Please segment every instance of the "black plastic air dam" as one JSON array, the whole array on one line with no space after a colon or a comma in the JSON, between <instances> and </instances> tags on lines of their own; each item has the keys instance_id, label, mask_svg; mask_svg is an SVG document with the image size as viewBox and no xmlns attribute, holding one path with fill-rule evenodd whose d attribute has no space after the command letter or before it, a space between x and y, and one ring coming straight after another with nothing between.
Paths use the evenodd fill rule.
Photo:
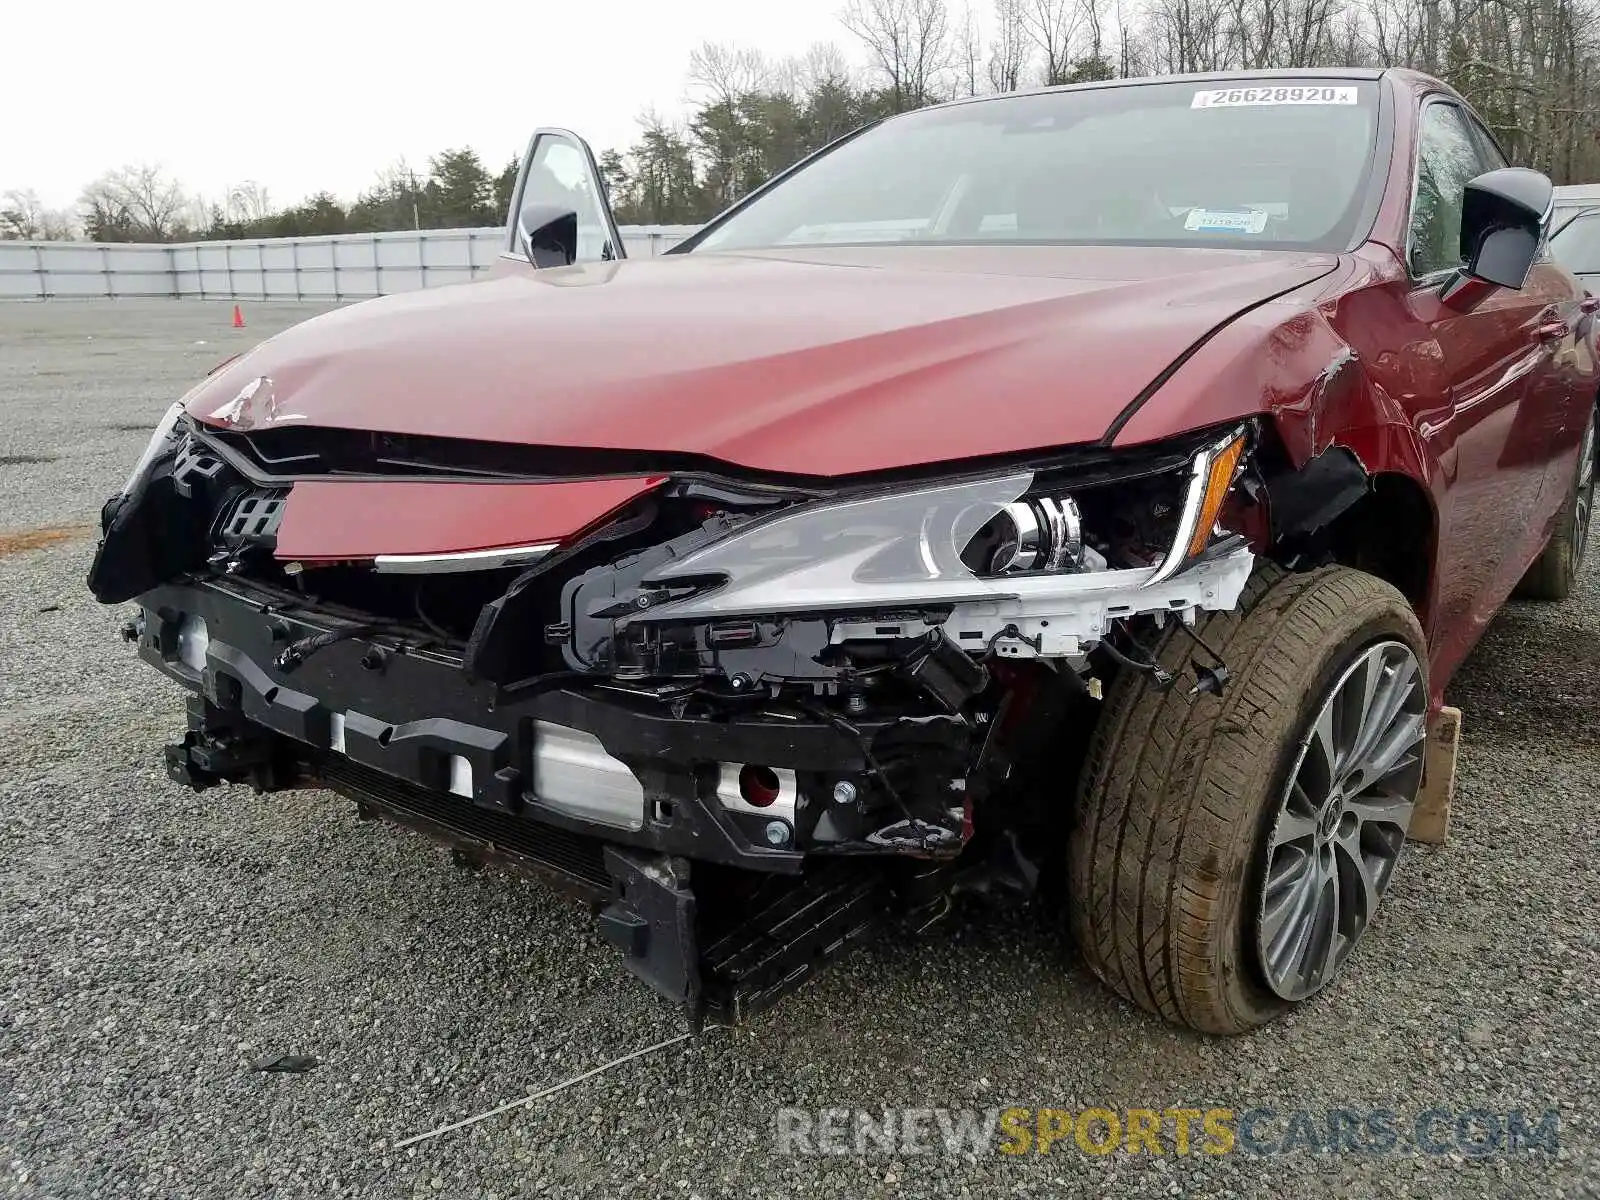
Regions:
<instances>
[{"instance_id":1,"label":"black plastic air dam","mask_svg":"<svg viewBox=\"0 0 1600 1200\"><path fill-rule=\"evenodd\" d=\"M813 864L803 877L768 876L734 898L714 886L708 906L693 884L700 874L688 860L611 846L600 839L483 810L452 795L417 787L334 754L295 764L293 782L319 784L355 802L362 816L400 825L462 852L470 861L500 863L594 906L601 935L621 951L625 968L669 1002L682 1007L696 1030L705 1024L736 1025L774 1004L832 961L870 938L890 916L893 895L883 866L836 862Z\"/></svg>"}]
</instances>

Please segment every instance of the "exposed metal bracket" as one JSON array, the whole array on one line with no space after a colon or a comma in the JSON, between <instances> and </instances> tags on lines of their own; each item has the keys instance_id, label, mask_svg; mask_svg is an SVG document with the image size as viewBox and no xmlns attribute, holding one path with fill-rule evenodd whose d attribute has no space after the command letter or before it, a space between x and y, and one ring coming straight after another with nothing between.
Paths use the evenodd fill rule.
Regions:
<instances>
[{"instance_id":1,"label":"exposed metal bracket","mask_svg":"<svg viewBox=\"0 0 1600 1200\"><path fill-rule=\"evenodd\" d=\"M1078 657L1106 636L1113 621L1150 613L1175 613L1187 621L1196 610L1225 611L1234 608L1254 566L1255 556L1243 545L1158 583L1142 586L1152 573L1147 568L1054 576L1059 586L1055 594L1038 592L997 600L955 605L941 627L956 644L973 654L991 651L1003 658ZM836 621L831 625L830 642L922 637L936 625L916 618L889 623L880 620Z\"/></svg>"}]
</instances>

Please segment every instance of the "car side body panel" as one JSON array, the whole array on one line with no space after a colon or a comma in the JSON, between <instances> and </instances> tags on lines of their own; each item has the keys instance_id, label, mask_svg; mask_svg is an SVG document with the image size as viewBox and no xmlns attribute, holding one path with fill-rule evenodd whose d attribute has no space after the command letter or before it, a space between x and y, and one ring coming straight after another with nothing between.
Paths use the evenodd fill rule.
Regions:
<instances>
[{"instance_id":1,"label":"car side body panel","mask_svg":"<svg viewBox=\"0 0 1600 1200\"><path fill-rule=\"evenodd\" d=\"M1419 615L1429 636L1434 702L1548 537L1568 494L1585 420L1599 388L1593 320L1582 307L1583 288L1571 274L1548 259L1536 264L1522 290L1494 289L1471 312L1457 312L1441 303L1439 286L1413 285L1402 265L1414 178L1417 115L1425 95L1453 95L1425 77L1395 72L1396 130L1389 179L1370 238L1330 275L1240 316L1192 356L1117 432L1116 445L1133 445L1250 410L1270 417L1296 466L1337 445L1351 449L1370 473L1401 473L1426 489L1435 511L1435 544L1416 548L1429 558L1432 587Z\"/></svg>"}]
</instances>

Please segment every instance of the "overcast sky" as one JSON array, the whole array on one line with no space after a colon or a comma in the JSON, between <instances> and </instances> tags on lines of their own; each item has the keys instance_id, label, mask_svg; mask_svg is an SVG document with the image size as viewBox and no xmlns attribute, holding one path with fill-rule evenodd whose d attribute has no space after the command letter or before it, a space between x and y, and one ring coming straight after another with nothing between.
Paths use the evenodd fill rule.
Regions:
<instances>
[{"instance_id":1,"label":"overcast sky","mask_svg":"<svg viewBox=\"0 0 1600 1200\"><path fill-rule=\"evenodd\" d=\"M351 200L385 166L403 157L420 170L431 152L468 143L495 169L519 152L528 133L538 125L567 125L589 138L597 151L631 144L640 112L651 106L673 117L683 108L688 54L707 38L752 46L775 56L801 52L813 41L833 40L860 57L835 17L843 0L678 0L670 5L630 0L595 3L495 0L424 6L354 0L134 0L72 0L58 21L37 5L6 21L0 59L0 190L32 187L50 207L74 204L84 184L108 168L136 162L160 163L203 197L221 199L230 185L249 179L264 183L275 204L291 203L322 187Z\"/></svg>"}]
</instances>

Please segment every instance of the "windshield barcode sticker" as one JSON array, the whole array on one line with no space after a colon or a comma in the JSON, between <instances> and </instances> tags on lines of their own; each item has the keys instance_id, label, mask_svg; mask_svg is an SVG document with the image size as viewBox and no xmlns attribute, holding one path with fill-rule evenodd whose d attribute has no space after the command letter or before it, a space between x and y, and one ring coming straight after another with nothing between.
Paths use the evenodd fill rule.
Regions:
<instances>
[{"instance_id":1,"label":"windshield barcode sticker","mask_svg":"<svg viewBox=\"0 0 1600 1200\"><path fill-rule=\"evenodd\" d=\"M1357 101L1357 89L1352 86L1277 86L1203 90L1194 95L1191 105L1192 109L1244 106L1277 105L1355 105Z\"/></svg>"},{"instance_id":2,"label":"windshield barcode sticker","mask_svg":"<svg viewBox=\"0 0 1600 1200\"><path fill-rule=\"evenodd\" d=\"M1265 230L1269 214L1260 210L1232 211L1219 211L1194 208L1186 215L1184 229L1193 232L1218 232L1259 234Z\"/></svg>"}]
</instances>

